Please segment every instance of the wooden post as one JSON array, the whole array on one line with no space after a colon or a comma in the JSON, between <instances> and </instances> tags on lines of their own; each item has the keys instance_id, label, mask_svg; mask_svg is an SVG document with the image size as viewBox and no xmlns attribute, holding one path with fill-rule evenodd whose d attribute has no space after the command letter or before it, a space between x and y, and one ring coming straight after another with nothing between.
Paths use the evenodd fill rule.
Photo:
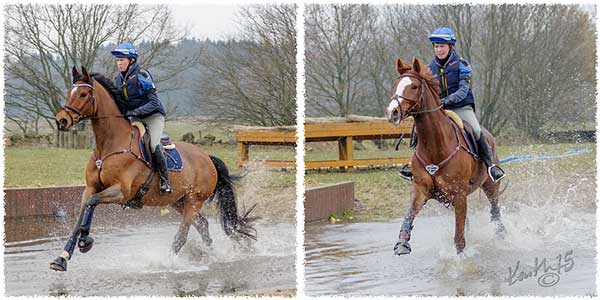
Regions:
<instances>
[{"instance_id":1,"label":"wooden post","mask_svg":"<svg viewBox=\"0 0 600 300\"><path fill-rule=\"evenodd\" d=\"M339 160L344 161L351 161L354 159L353 156L353 138L350 136L346 137L343 137L338 140ZM352 166L348 166L344 167L340 167L340 170L344 170L347 172L352 172L353 168Z\"/></svg>"},{"instance_id":2,"label":"wooden post","mask_svg":"<svg viewBox=\"0 0 600 300\"><path fill-rule=\"evenodd\" d=\"M238 155L237 164L238 170L242 168L249 158L249 145L246 143L242 142L238 142L237 145L238 151Z\"/></svg>"}]
</instances>

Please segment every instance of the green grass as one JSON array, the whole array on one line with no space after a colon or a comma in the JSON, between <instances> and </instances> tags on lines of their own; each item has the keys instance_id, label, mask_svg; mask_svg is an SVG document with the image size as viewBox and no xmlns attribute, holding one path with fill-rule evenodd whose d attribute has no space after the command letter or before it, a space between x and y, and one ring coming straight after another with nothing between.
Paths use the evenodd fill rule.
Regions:
<instances>
[{"instance_id":1,"label":"green grass","mask_svg":"<svg viewBox=\"0 0 600 300\"><path fill-rule=\"evenodd\" d=\"M5 188L42 187L72 185L81 185L85 184L84 175L84 169L92 150L60 149L48 147L39 148L27 147L10 147L5 149ZM288 222L295 219L295 172L284 172L277 170L273 170L258 166L251 166L242 180L236 184L236 189L240 206L248 208L253 204L257 204L256 214L265 219L270 219ZM237 172L236 168L237 150L235 145L218 144L213 146L199 146L209 154L221 158L229 168L231 172ZM294 148L286 149L254 149L255 156L288 158L293 154ZM213 213L214 208L208 208L208 214Z\"/></svg>"},{"instance_id":2,"label":"green grass","mask_svg":"<svg viewBox=\"0 0 600 300\"><path fill-rule=\"evenodd\" d=\"M596 168L596 145L591 143L581 144L534 145L522 146L498 146L498 153L500 158L516 155L552 155L561 154L572 149L588 149L593 152L569 157L539 161L516 162L504 164L503 168L510 175L506 178L510 181L509 189L526 193L526 188L530 188L536 184L556 185L559 191L565 190L575 182L583 178L595 178ZM355 197L365 205L367 209L357 214L357 218L390 217L403 216L410 202L410 182L401 179L398 175L398 168L371 169L354 170L350 173L341 172L334 169L327 171L308 171L305 177L305 184L307 188L347 181L353 181L355 185ZM337 159L337 146L333 144L328 147L315 148L307 154L307 159L315 160L320 159ZM388 150L381 151L368 146L366 151L355 151L355 157L370 157L397 156L406 155L406 150L399 152ZM588 199L592 205L595 198L595 180ZM488 205L483 201L478 201L483 205ZM535 180L545 180L543 183Z\"/></svg>"},{"instance_id":3,"label":"green grass","mask_svg":"<svg viewBox=\"0 0 600 300\"><path fill-rule=\"evenodd\" d=\"M91 154L91 150L87 149L70 149L27 147L28 148L20 148L10 147L5 149L5 187L39 187L52 186L75 185L84 184L84 179L85 165Z\"/></svg>"}]
</instances>

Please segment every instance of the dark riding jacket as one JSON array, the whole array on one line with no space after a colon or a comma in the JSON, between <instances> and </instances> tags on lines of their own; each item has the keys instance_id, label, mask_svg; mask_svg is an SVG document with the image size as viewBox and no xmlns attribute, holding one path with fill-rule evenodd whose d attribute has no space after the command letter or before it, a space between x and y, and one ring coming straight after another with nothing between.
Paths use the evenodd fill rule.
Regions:
<instances>
[{"instance_id":1,"label":"dark riding jacket","mask_svg":"<svg viewBox=\"0 0 600 300\"><path fill-rule=\"evenodd\" d=\"M130 65L124 77L122 73L118 72L115 78L114 84L116 89L123 95L125 100L124 107L119 107L131 112L134 115L141 118L147 117L156 113L166 115L165 111L156 93L156 89L150 73L146 70L142 69L136 61Z\"/></svg>"},{"instance_id":2,"label":"dark riding jacket","mask_svg":"<svg viewBox=\"0 0 600 300\"><path fill-rule=\"evenodd\" d=\"M441 92L440 99L443 105L444 109L457 109L469 105L475 110L475 101L469 83L472 71L471 67L467 61L462 58L460 58L454 48L450 48L449 56L444 65L442 65L438 58L434 57L433 61L429 64L429 68L437 77L440 83L440 88Z\"/></svg>"}]
</instances>

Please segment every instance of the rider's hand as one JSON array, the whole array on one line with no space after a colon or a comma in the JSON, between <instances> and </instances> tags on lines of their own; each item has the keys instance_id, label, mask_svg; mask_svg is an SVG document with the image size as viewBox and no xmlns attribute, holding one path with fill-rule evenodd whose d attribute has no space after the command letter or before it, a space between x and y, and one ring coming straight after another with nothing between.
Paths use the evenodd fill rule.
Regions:
<instances>
[{"instance_id":1,"label":"rider's hand","mask_svg":"<svg viewBox=\"0 0 600 300\"><path fill-rule=\"evenodd\" d=\"M444 107L448 105L449 99L450 98L441 98L440 101L442 106L444 106Z\"/></svg>"},{"instance_id":2,"label":"rider's hand","mask_svg":"<svg viewBox=\"0 0 600 300\"><path fill-rule=\"evenodd\" d=\"M136 117L139 115L134 111L136 110L128 110L125 114L126 117Z\"/></svg>"}]
</instances>

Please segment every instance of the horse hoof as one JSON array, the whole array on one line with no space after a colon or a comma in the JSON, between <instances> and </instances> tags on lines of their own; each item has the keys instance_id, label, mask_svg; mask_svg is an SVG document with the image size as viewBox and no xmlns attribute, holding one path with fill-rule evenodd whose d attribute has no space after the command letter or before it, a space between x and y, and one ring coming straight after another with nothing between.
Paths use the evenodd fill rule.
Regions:
<instances>
[{"instance_id":1,"label":"horse hoof","mask_svg":"<svg viewBox=\"0 0 600 300\"><path fill-rule=\"evenodd\" d=\"M505 227L501 221L497 220L492 222L495 223L496 227L495 233L497 238L502 240L505 238L507 231Z\"/></svg>"},{"instance_id":2,"label":"horse hoof","mask_svg":"<svg viewBox=\"0 0 600 300\"><path fill-rule=\"evenodd\" d=\"M67 270L67 261L65 258L58 256L54 261L50 263L50 269L57 271L63 272Z\"/></svg>"},{"instance_id":3,"label":"horse hoof","mask_svg":"<svg viewBox=\"0 0 600 300\"><path fill-rule=\"evenodd\" d=\"M408 242L408 241L402 239L398 241L394 247L394 254L397 255L401 255L408 254L411 252L411 248Z\"/></svg>"},{"instance_id":4,"label":"horse hoof","mask_svg":"<svg viewBox=\"0 0 600 300\"><path fill-rule=\"evenodd\" d=\"M94 240L89 236L79 238L78 245L80 252L84 253L88 252L92 248Z\"/></svg>"}]
</instances>

